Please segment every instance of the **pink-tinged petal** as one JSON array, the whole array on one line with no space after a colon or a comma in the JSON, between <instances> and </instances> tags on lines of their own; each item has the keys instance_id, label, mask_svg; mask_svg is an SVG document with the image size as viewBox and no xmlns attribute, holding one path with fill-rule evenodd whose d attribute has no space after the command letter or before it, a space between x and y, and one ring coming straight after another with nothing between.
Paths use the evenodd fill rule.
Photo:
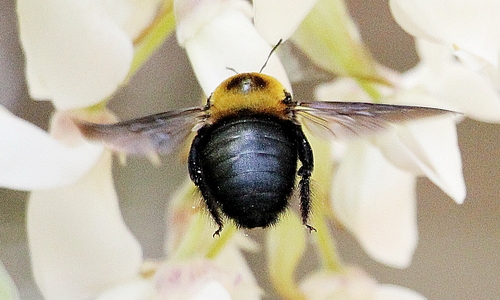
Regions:
<instances>
[{"instance_id":1,"label":"pink-tinged petal","mask_svg":"<svg viewBox=\"0 0 500 300\"><path fill-rule=\"evenodd\" d=\"M69 0L42 0L38 1L20 0L17 4L21 40L25 54L29 88L32 97L38 99L51 99L58 110L62 110L92 106L113 93L126 77L133 57L133 48L132 41L124 31L120 28L98 0L73 1Z\"/></svg>"},{"instance_id":2,"label":"pink-tinged petal","mask_svg":"<svg viewBox=\"0 0 500 300\"><path fill-rule=\"evenodd\" d=\"M415 177L410 173L403 171L387 161L379 150L365 141L354 141L349 144L343 159L334 175L332 205L334 211L339 220L353 233L368 254L378 261L394 267L404 268L410 264L412 256L417 244L418 235L417 231L415 199Z\"/></svg>"},{"instance_id":3,"label":"pink-tinged petal","mask_svg":"<svg viewBox=\"0 0 500 300\"><path fill-rule=\"evenodd\" d=\"M152 297L155 295L155 289L152 280L148 279L139 279L124 283L107 290L98 296L95 300L133 300L156 299Z\"/></svg>"},{"instance_id":4,"label":"pink-tinged petal","mask_svg":"<svg viewBox=\"0 0 500 300\"><path fill-rule=\"evenodd\" d=\"M264 37L269 44L274 44L281 39L286 40L292 35L299 26L302 21L310 11L317 1L318 0L253 0L254 10L254 20L255 26L260 34Z\"/></svg>"},{"instance_id":5,"label":"pink-tinged petal","mask_svg":"<svg viewBox=\"0 0 500 300\"><path fill-rule=\"evenodd\" d=\"M483 58L493 65L498 66L498 52L500 48L500 35L497 34L500 27L500 20L497 15L500 10L500 2L495 0L484 0L471 2L467 0L443 0L439 1L425 0L418 1L404 0L391 0L390 4L392 12L396 20L406 31L418 37L430 39L444 44L451 48L452 47L467 51L475 55Z\"/></svg>"},{"instance_id":6,"label":"pink-tinged petal","mask_svg":"<svg viewBox=\"0 0 500 300\"><path fill-rule=\"evenodd\" d=\"M340 299L346 300L365 299L371 299L377 286L377 282L362 271L362 270L354 268L349 268L339 273L324 271L319 271L307 276L300 284L300 288L306 296L306 299L311 300L317 300Z\"/></svg>"},{"instance_id":7,"label":"pink-tinged petal","mask_svg":"<svg viewBox=\"0 0 500 300\"><path fill-rule=\"evenodd\" d=\"M376 290L374 299L377 300L425 300L426 298L420 294L410 289L404 287L393 285L385 284L383 285L379 285Z\"/></svg>"},{"instance_id":8,"label":"pink-tinged petal","mask_svg":"<svg viewBox=\"0 0 500 300\"><path fill-rule=\"evenodd\" d=\"M206 283L195 296L190 299L195 300L211 300L215 299L226 300L231 300L231 297L229 293L224 287L223 285L216 281L211 281L207 283Z\"/></svg>"},{"instance_id":9,"label":"pink-tinged petal","mask_svg":"<svg viewBox=\"0 0 500 300\"><path fill-rule=\"evenodd\" d=\"M77 180L84 174L88 172L102 154L103 149L101 145L89 143L82 139L77 129L68 132L66 138L73 139L71 146L57 140L41 129L28 122L18 118L2 107L0 107L0 154L0 170L0 186L20 190L30 190L56 187L71 183Z\"/></svg>"},{"instance_id":10,"label":"pink-tinged petal","mask_svg":"<svg viewBox=\"0 0 500 300\"><path fill-rule=\"evenodd\" d=\"M436 117L418 121L412 122L398 128L397 135L380 140L379 144L385 156L393 163L402 168L414 173L424 175L451 197L457 203L463 203L466 195L466 189L462 169L461 157L458 145L455 122L452 117Z\"/></svg>"},{"instance_id":11,"label":"pink-tinged petal","mask_svg":"<svg viewBox=\"0 0 500 300\"><path fill-rule=\"evenodd\" d=\"M383 285L378 283L362 270L355 268L349 268L338 273L323 271L317 272L307 276L300 286L301 290L307 295L306 299L311 300L328 300L332 299L353 300L371 299L380 300L424 300L425 298L416 292L403 287L392 285Z\"/></svg>"},{"instance_id":12,"label":"pink-tinged petal","mask_svg":"<svg viewBox=\"0 0 500 300\"><path fill-rule=\"evenodd\" d=\"M263 291L259 286L257 281L244 255L242 250L256 252L258 245L247 237L238 233L233 239L233 241L226 246L214 260L214 262L223 268L227 274L235 273L238 274L232 278L236 278L231 285L225 285L225 287L233 299L242 299L253 300L262 299Z\"/></svg>"},{"instance_id":13,"label":"pink-tinged petal","mask_svg":"<svg viewBox=\"0 0 500 300\"><path fill-rule=\"evenodd\" d=\"M258 33L252 23L247 11L247 6L242 7L242 1L237 1L238 5L229 5L212 7L211 3L220 1L211 1L202 5L187 5L177 8L187 1L176 1L176 15L179 21L177 31L179 38L179 43L186 48L187 53L199 82L206 95L210 95L221 82L230 76L235 75L234 71L239 73L250 72L259 72L266 60L272 48ZM263 72L275 77L289 90L291 89L286 73L276 54L272 55Z\"/></svg>"},{"instance_id":14,"label":"pink-tinged petal","mask_svg":"<svg viewBox=\"0 0 500 300\"><path fill-rule=\"evenodd\" d=\"M229 246L233 251L221 253L216 261L204 259L194 259L187 261L171 261L167 262L160 267L155 276L155 285L158 291L158 299L248 299L249 300L260 299L262 292L255 283L253 276L250 281L247 275L248 265L244 269L240 269L240 263L233 264L234 257L225 258L227 253L231 254L238 253L238 261L244 261L242 254L234 247Z\"/></svg>"},{"instance_id":15,"label":"pink-tinged petal","mask_svg":"<svg viewBox=\"0 0 500 300\"><path fill-rule=\"evenodd\" d=\"M117 196L113 184L111 169L111 153L106 151L94 168L74 184L55 189L32 192L29 201L27 215L27 226L33 271L35 280L46 299L90 299L111 286L136 278L142 261L142 250L138 242L124 223L120 213Z\"/></svg>"}]
</instances>

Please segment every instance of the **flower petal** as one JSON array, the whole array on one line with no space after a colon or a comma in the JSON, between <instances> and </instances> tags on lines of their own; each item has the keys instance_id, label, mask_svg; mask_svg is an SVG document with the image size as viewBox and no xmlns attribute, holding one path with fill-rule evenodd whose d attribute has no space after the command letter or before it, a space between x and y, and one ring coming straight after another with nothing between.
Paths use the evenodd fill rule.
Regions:
<instances>
[{"instance_id":1,"label":"flower petal","mask_svg":"<svg viewBox=\"0 0 500 300\"><path fill-rule=\"evenodd\" d=\"M221 253L217 260L197 259L193 259L181 261L169 261L163 264L158 270L155 276L155 285L158 291L158 299L247 299L249 300L260 299L262 293L245 262L243 256L237 248L230 246L231 250L227 252ZM231 256L226 260L225 258L227 253L232 254L237 254L237 257ZM240 269L241 261L245 265L244 269ZM234 258L237 258L236 265L233 266ZM250 273L250 277L246 276Z\"/></svg>"},{"instance_id":2,"label":"flower petal","mask_svg":"<svg viewBox=\"0 0 500 300\"><path fill-rule=\"evenodd\" d=\"M428 94L434 98L435 105L464 113L468 117L485 122L500 122L500 97L494 85L483 76L457 62L449 49L438 44L432 43L419 39L417 39L416 43L419 54L422 60L419 66L404 75L404 81L407 86L419 86L424 87Z\"/></svg>"},{"instance_id":3,"label":"flower petal","mask_svg":"<svg viewBox=\"0 0 500 300\"><path fill-rule=\"evenodd\" d=\"M316 272L307 276L300 285L300 289L306 294L306 299L311 300L344 299L346 300L365 299L371 299L377 287L377 282L362 271L362 270L354 268L347 268L342 272L338 273L323 271Z\"/></svg>"},{"instance_id":4,"label":"flower petal","mask_svg":"<svg viewBox=\"0 0 500 300\"><path fill-rule=\"evenodd\" d=\"M133 47L131 39L126 34L115 22L98 0L71 1L67 0L42 0L38 1L20 0L17 4L20 32L20 38L25 52L28 80L31 96L38 99L51 99L58 110L63 110L90 106L102 100L113 93L126 77L133 57Z\"/></svg>"},{"instance_id":5,"label":"flower petal","mask_svg":"<svg viewBox=\"0 0 500 300\"><path fill-rule=\"evenodd\" d=\"M227 300L231 300L231 297L227 290L225 289L223 285L216 281L211 281L207 283L201 288L201 289L195 296L190 299L195 300L210 300L214 299Z\"/></svg>"},{"instance_id":6,"label":"flower petal","mask_svg":"<svg viewBox=\"0 0 500 300\"><path fill-rule=\"evenodd\" d=\"M425 8L419 7L417 3L410 3L410 1L390 0L389 3L392 15L398 24L406 31L414 36L436 42L439 40L439 37L435 35L435 31L429 31L427 27L421 27L426 25L426 23L421 24L415 16L421 16L425 10ZM414 7L410 8L409 5L414 5ZM430 28L435 24L430 24ZM415 10L420 9L417 11Z\"/></svg>"},{"instance_id":7,"label":"flower petal","mask_svg":"<svg viewBox=\"0 0 500 300\"><path fill-rule=\"evenodd\" d=\"M354 300L368 299L393 300L424 300L425 298L416 292L403 287L392 285L385 285L379 284L362 270L355 268L348 268L342 272L338 273L320 271L307 276L305 280L301 283L300 287L310 300L327 300L331 299Z\"/></svg>"},{"instance_id":8,"label":"flower petal","mask_svg":"<svg viewBox=\"0 0 500 300\"><path fill-rule=\"evenodd\" d=\"M449 104L449 108L454 108L458 111L463 113L468 117L484 122L491 122L500 123L500 96L493 86L481 76L469 69L455 65L448 68L446 74L441 74L443 79L439 90L435 90L433 96L441 101L445 105Z\"/></svg>"},{"instance_id":9,"label":"flower petal","mask_svg":"<svg viewBox=\"0 0 500 300\"><path fill-rule=\"evenodd\" d=\"M253 0L254 10L254 24L258 31L266 40L270 44L274 44L281 39L286 40L291 36L315 4L317 0Z\"/></svg>"},{"instance_id":10,"label":"flower petal","mask_svg":"<svg viewBox=\"0 0 500 300\"><path fill-rule=\"evenodd\" d=\"M410 264L418 239L416 218L415 195L415 180L414 176L397 168L386 160L378 149L363 141L353 141L349 145L345 155L334 176L332 206L337 217L357 238L367 253L377 260L388 265L401 268L406 267Z\"/></svg>"},{"instance_id":11,"label":"flower petal","mask_svg":"<svg viewBox=\"0 0 500 300\"><path fill-rule=\"evenodd\" d=\"M425 300L426 298L420 294L410 289L404 287L393 285L384 284L378 286L375 292L375 298L373 299L380 300Z\"/></svg>"},{"instance_id":12,"label":"flower petal","mask_svg":"<svg viewBox=\"0 0 500 300\"><path fill-rule=\"evenodd\" d=\"M27 190L56 187L74 182L89 170L99 158L103 150L102 146L89 143L83 140L76 129L73 136L77 141L71 146L66 145L50 136L48 133L28 122L16 117L0 106L0 153L3 153L0 157L0 186L14 189Z\"/></svg>"},{"instance_id":13,"label":"flower petal","mask_svg":"<svg viewBox=\"0 0 500 300\"><path fill-rule=\"evenodd\" d=\"M139 279L133 281L124 283L112 288L107 290L98 296L95 300L135 300L154 299L155 289L152 280L144 279Z\"/></svg>"},{"instance_id":14,"label":"flower petal","mask_svg":"<svg viewBox=\"0 0 500 300\"><path fill-rule=\"evenodd\" d=\"M248 72L259 72L266 60L271 50L271 46L259 35L252 23L244 7L233 5L228 5L216 10L218 3L211 3L216 1L210 1L201 5L190 7L191 11L183 9L177 33L184 38L179 38L179 43L185 47L193 68L202 88L206 95L210 95L219 84L234 73L230 68L239 73ZM275 77L291 92L291 87L284 69L280 62L278 57L273 54L263 72ZM203 14L208 14L212 17L208 19ZM186 1L177 1L176 3ZM178 11L176 16L180 15Z\"/></svg>"},{"instance_id":15,"label":"flower petal","mask_svg":"<svg viewBox=\"0 0 500 300\"><path fill-rule=\"evenodd\" d=\"M106 152L91 171L74 184L55 189L32 192L28 205L27 220L27 227L34 277L44 296L48 299L88 299L112 285L136 278L142 259L141 247L124 223L121 216L111 174L111 153Z\"/></svg>"},{"instance_id":16,"label":"flower petal","mask_svg":"<svg viewBox=\"0 0 500 300\"><path fill-rule=\"evenodd\" d=\"M484 0L471 2L466 0L443 0L439 1L425 0L418 1L404 0L391 0L390 4L392 12L397 22L406 30L411 34L443 43L449 47L453 46L467 51L485 59L493 65L498 66L498 52L500 48L500 35L498 35L498 28L500 28L500 20L497 16L500 9L500 2L495 0Z\"/></svg>"},{"instance_id":17,"label":"flower petal","mask_svg":"<svg viewBox=\"0 0 500 300\"><path fill-rule=\"evenodd\" d=\"M228 243L216 257L214 261L225 270L225 273L232 273L237 272L237 280L231 285L225 286L233 299L246 299L248 300L261 299L263 294L264 294L257 281L242 251L242 249L255 252L258 245L243 234L237 233L232 242Z\"/></svg>"},{"instance_id":18,"label":"flower petal","mask_svg":"<svg viewBox=\"0 0 500 300\"><path fill-rule=\"evenodd\" d=\"M380 139L379 144L385 156L393 163L402 168L417 174L423 174L427 177L458 203L463 203L466 195L466 189L463 175L461 158L456 131L456 126L453 118L445 117L438 117L412 122L400 127L397 132L397 137Z\"/></svg>"},{"instance_id":19,"label":"flower petal","mask_svg":"<svg viewBox=\"0 0 500 300\"><path fill-rule=\"evenodd\" d=\"M116 0L114 1L99 1L100 5L103 5L109 15L120 28L126 32L131 39L135 38L148 26L157 14L159 6L164 0L143 0L139 1L133 0Z\"/></svg>"}]
</instances>

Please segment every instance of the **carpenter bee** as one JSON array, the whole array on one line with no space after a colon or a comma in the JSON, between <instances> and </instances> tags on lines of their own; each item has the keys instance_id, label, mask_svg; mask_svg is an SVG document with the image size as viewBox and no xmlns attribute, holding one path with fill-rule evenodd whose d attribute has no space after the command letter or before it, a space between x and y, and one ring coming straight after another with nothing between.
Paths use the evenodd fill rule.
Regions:
<instances>
[{"instance_id":1,"label":"carpenter bee","mask_svg":"<svg viewBox=\"0 0 500 300\"><path fill-rule=\"evenodd\" d=\"M301 126L319 126L336 138L360 135L386 128L392 124L446 113L450 111L434 108L351 102L295 102L291 95L277 79L261 73L241 73L230 77L221 83L209 97L205 106L170 111L114 124L98 124L75 121L83 135L91 140L100 140L113 150L132 154L149 155L168 154L179 148L192 131L196 132L189 151L188 166L190 178L199 189L209 211L219 229L213 234L218 236L223 227L223 215L233 220L238 227L246 228L265 227L275 224L286 209L290 198L296 186L296 176L301 177L297 187L300 197L301 222L310 230L315 230L308 223L311 205L310 179L313 168L313 152Z\"/></svg>"}]
</instances>

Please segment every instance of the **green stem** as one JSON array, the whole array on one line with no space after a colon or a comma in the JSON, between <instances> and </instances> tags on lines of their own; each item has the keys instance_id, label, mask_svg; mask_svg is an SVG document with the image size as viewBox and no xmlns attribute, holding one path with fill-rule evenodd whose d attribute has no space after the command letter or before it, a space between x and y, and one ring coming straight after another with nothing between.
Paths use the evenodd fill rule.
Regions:
<instances>
[{"instance_id":1,"label":"green stem","mask_svg":"<svg viewBox=\"0 0 500 300\"><path fill-rule=\"evenodd\" d=\"M129 72L128 78L132 77L136 72L152 54L165 40L175 29L175 21L172 1L167 1L161 11L152 23L135 41L135 53Z\"/></svg>"},{"instance_id":2,"label":"green stem","mask_svg":"<svg viewBox=\"0 0 500 300\"><path fill-rule=\"evenodd\" d=\"M327 270L335 272L339 272L343 270L343 265L337 251L337 249L334 241L330 234L330 231L326 222L325 214L319 214L315 219L315 224L317 231L315 241L319 254L323 267Z\"/></svg>"},{"instance_id":3,"label":"green stem","mask_svg":"<svg viewBox=\"0 0 500 300\"><path fill-rule=\"evenodd\" d=\"M172 257L175 260L181 260L188 259L194 256L197 252L199 248L199 244L202 239L203 241L203 236L206 231L204 230L206 226L206 220L202 213L198 213L192 217L189 226L184 237L182 241L179 245Z\"/></svg>"},{"instance_id":4,"label":"green stem","mask_svg":"<svg viewBox=\"0 0 500 300\"><path fill-rule=\"evenodd\" d=\"M328 225L328 218L332 211L330 204L332 176L334 169L334 163L331 156L331 144L325 142L325 140L306 132L310 143L315 151L315 159L317 162L313 174L313 197L312 225L317 229L316 233L312 234L316 248L322 264L325 269L337 272L343 270L343 264L336 247L335 242Z\"/></svg>"},{"instance_id":5,"label":"green stem","mask_svg":"<svg viewBox=\"0 0 500 300\"><path fill-rule=\"evenodd\" d=\"M206 255L207 259L214 259L220 252L225 246L229 240L233 237L237 230L235 226L231 224L225 226L219 237L215 237L214 241L210 247Z\"/></svg>"},{"instance_id":6,"label":"green stem","mask_svg":"<svg viewBox=\"0 0 500 300\"><path fill-rule=\"evenodd\" d=\"M380 103L382 96L378 88L376 83L364 80L356 79L356 80L358 84L372 99L375 103Z\"/></svg>"}]
</instances>

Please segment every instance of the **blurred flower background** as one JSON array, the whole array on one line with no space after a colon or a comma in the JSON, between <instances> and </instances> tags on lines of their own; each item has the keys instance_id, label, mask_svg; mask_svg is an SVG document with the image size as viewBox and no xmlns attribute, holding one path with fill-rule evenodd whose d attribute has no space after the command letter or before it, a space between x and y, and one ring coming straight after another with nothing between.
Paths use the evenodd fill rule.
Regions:
<instances>
[{"instance_id":1,"label":"blurred flower background","mask_svg":"<svg viewBox=\"0 0 500 300\"><path fill-rule=\"evenodd\" d=\"M500 145L498 141L498 126L469 120L458 125L459 142L463 157L464 174L467 186L467 197L464 204L458 205L425 178L418 181L418 218L419 242L411 264L406 270L393 269L373 261L347 231L335 228L334 235L343 261L360 267L379 282L400 285L417 291L430 299L458 299L471 294L477 299L485 299L500 294L499 280L500 256L500 206L499 202L500 156ZM164 255L163 244L165 232L165 205L187 176L186 166L174 155L162 158L162 165L156 168L145 159L129 158L125 167L115 163L113 171L123 219L142 245L144 257L161 259ZM118 91L109 106L122 120L177 108L193 106L200 103L201 89L183 49L178 46L175 37L170 37L124 88ZM16 24L15 1L3 1L0 5L0 103L17 115L41 127L46 129L52 106L48 103L29 100L24 77L24 57L20 48ZM406 71L419 62L412 39L393 21L387 1L364 1L348 0L347 5L361 32L362 38L377 60L386 66L399 71ZM37 299L41 297L32 279L26 235L26 193L0 189L0 259L18 287L22 299ZM276 298L265 271L265 254L262 248L260 252L250 251L247 256L261 286L270 298ZM309 81L294 85L295 99L311 101L312 87ZM316 255L307 255L299 266L297 276L301 278L315 269ZM258 229L247 232L252 239L263 242L263 230ZM358 270L344 274L369 283ZM310 280L303 284L314 292L314 284Z\"/></svg>"}]
</instances>

